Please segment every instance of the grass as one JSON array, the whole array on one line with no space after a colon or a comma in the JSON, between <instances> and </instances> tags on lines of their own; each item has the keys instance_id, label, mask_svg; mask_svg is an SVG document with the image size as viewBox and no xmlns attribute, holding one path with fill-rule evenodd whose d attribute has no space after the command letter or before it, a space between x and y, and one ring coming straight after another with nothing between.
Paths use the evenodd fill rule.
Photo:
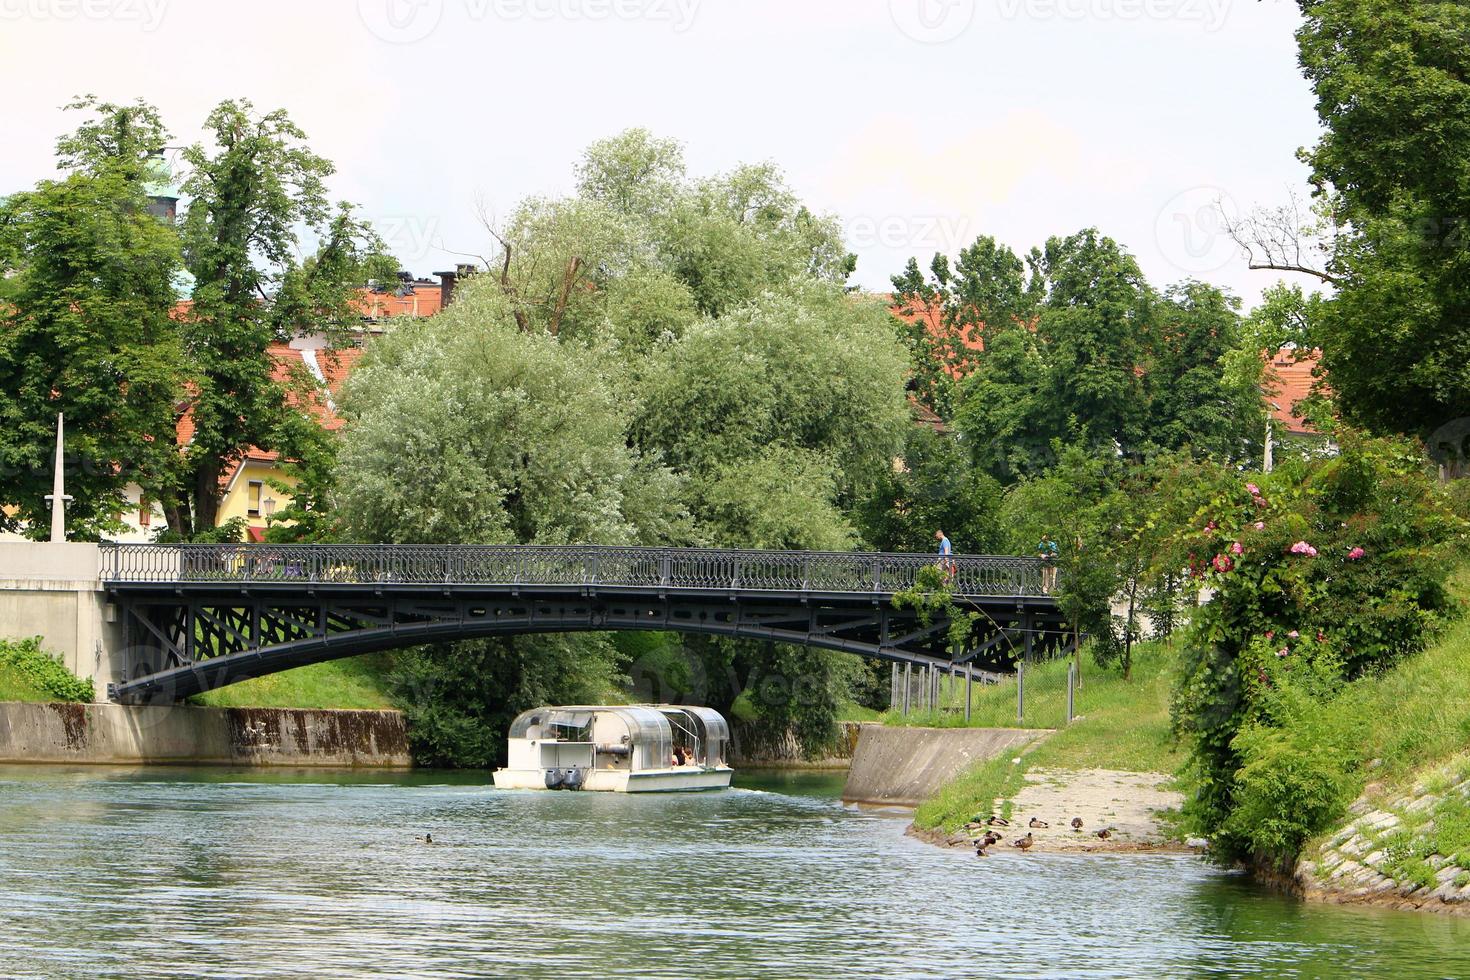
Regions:
<instances>
[{"instance_id":1,"label":"grass","mask_svg":"<svg viewBox=\"0 0 1470 980\"><path fill-rule=\"evenodd\" d=\"M95 691L92 680L79 678L66 668L60 657L48 653L41 646L41 637L22 640L0 640L0 701L62 702L88 702L94 699Z\"/></svg>"},{"instance_id":2,"label":"grass","mask_svg":"<svg viewBox=\"0 0 1470 980\"><path fill-rule=\"evenodd\" d=\"M54 698L29 677L17 668L9 664L0 663L0 702L11 701L37 702L54 700Z\"/></svg>"},{"instance_id":3,"label":"grass","mask_svg":"<svg viewBox=\"0 0 1470 980\"><path fill-rule=\"evenodd\" d=\"M974 815L991 813L1000 800L1004 817L1008 799L1019 790L1029 767L1069 769L1107 768L1126 771L1174 773L1181 767L1186 754L1171 736L1169 714L1171 648L1153 643L1136 648L1133 679L1125 682L1117 672L1084 667L1084 685L1075 698L1079 719L1017 755L984 761L942 789L938 795L917 809L914 823L921 828L957 829ZM1026 684L1028 705L1026 727L1048 727L1065 724L1065 663L1057 662L1030 668ZM972 708L972 724L1016 728L1014 684L1000 684L978 693Z\"/></svg>"},{"instance_id":4,"label":"grass","mask_svg":"<svg viewBox=\"0 0 1470 980\"><path fill-rule=\"evenodd\" d=\"M384 678L387 662L383 655L366 655L316 664L242 682L197 695L189 703L212 707L253 707L319 709L384 709L393 707Z\"/></svg>"},{"instance_id":5,"label":"grass","mask_svg":"<svg viewBox=\"0 0 1470 980\"><path fill-rule=\"evenodd\" d=\"M1470 745L1470 618L1460 617L1428 650L1409 658L1390 671L1353 682L1333 702L1330 714L1348 727L1370 768L1364 776L1380 782L1397 783L1412 779L1416 770L1455 755ZM1470 566L1459 569L1451 580L1451 588L1463 605L1470 596Z\"/></svg>"}]
</instances>

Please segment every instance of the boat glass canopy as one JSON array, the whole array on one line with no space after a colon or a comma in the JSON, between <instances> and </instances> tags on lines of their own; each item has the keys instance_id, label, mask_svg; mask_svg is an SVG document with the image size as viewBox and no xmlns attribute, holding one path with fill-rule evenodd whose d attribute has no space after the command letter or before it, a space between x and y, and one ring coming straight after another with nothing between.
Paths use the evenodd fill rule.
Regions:
<instances>
[{"instance_id":1,"label":"boat glass canopy","mask_svg":"<svg viewBox=\"0 0 1470 980\"><path fill-rule=\"evenodd\" d=\"M509 738L552 739L564 741L586 741L590 736L590 728L594 713L592 709L567 708L550 708L544 707L526 711L516 717L510 727Z\"/></svg>"}]
</instances>

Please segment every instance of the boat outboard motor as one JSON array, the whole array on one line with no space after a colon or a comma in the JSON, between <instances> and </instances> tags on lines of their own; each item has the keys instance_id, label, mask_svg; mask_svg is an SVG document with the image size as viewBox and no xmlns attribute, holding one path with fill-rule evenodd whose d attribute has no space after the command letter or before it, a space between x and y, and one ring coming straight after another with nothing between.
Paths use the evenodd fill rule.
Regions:
<instances>
[{"instance_id":1,"label":"boat outboard motor","mask_svg":"<svg viewBox=\"0 0 1470 980\"><path fill-rule=\"evenodd\" d=\"M547 789L552 790L563 788L563 775L561 770L553 768L545 771L545 784Z\"/></svg>"},{"instance_id":2,"label":"boat outboard motor","mask_svg":"<svg viewBox=\"0 0 1470 980\"><path fill-rule=\"evenodd\" d=\"M572 768L565 771L562 787L568 790L579 790L583 788L586 774L584 769L577 768Z\"/></svg>"}]
</instances>

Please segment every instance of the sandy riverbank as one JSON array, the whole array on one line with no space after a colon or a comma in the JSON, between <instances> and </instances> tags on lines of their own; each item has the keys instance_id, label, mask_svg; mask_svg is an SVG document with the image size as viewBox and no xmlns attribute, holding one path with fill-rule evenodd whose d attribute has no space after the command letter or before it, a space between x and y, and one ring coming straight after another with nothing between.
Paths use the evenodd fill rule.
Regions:
<instances>
[{"instance_id":1,"label":"sandy riverbank","mask_svg":"<svg viewBox=\"0 0 1470 980\"><path fill-rule=\"evenodd\" d=\"M1182 794L1165 788L1171 777L1162 773L1144 773L1099 769L1071 770L1036 768L1026 771L1022 788L1008 801L1010 826L995 828L1005 835L1003 842L991 848L990 854L1021 854L1020 850L1009 846L1010 842L1031 832L1035 844L1025 853L1189 853L1197 850L1169 837L1160 820L1160 812L1177 809L1183 802ZM973 847L972 839L984 831L949 833L911 828L909 834L941 846ZM1079 816L1084 824L1080 831L1072 830L1070 821ZM1096 832L1105 828L1111 833L1107 841L1097 837ZM1028 823L1034 818L1049 825L1032 829ZM1005 805L997 803L996 814L1007 813Z\"/></svg>"}]
</instances>

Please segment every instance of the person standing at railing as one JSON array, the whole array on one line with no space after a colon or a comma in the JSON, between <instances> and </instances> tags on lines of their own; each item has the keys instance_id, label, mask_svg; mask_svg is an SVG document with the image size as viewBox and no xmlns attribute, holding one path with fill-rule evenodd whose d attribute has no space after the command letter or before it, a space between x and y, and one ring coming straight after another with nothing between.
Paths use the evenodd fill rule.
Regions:
<instances>
[{"instance_id":1,"label":"person standing at railing","mask_svg":"<svg viewBox=\"0 0 1470 980\"><path fill-rule=\"evenodd\" d=\"M956 570L951 542L941 528L934 533L938 543L939 566L949 578L953 578Z\"/></svg>"},{"instance_id":2,"label":"person standing at railing","mask_svg":"<svg viewBox=\"0 0 1470 980\"><path fill-rule=\"evenodd\" d=\"M1047 534L1043 534L1042 538L1037 547L1037 556L1043 562L1042 575L1042 588L1045 593L1049 594L1054 591L1056 584L1059 549L1057 543Z\"/></svg>"}]
</instances>

